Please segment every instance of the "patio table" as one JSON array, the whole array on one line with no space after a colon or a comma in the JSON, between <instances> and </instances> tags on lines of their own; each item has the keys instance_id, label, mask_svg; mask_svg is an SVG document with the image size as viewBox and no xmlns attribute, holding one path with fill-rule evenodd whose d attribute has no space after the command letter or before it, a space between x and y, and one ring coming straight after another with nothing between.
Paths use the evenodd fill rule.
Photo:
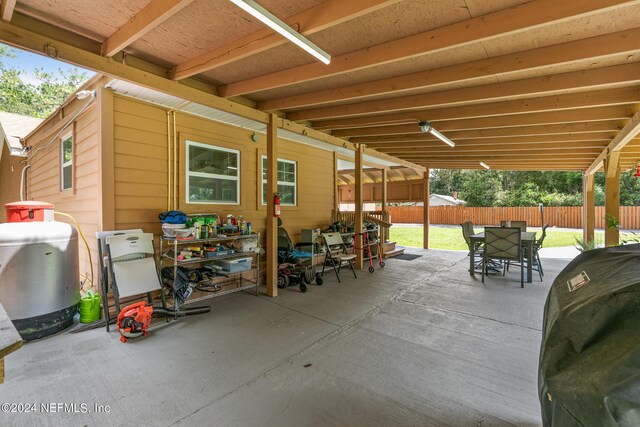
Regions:
<instances>
[{"instance_id":1,"label":"patio table","mask_svg":"<svg viewBox=\"0 0 640 427\"><path fill-rule=\"evenodd\" d=\"M533 243L535 240L536 232L522 232L521 237L522 244L525 246L526 254L526 267L527 271L526 282L531 284L532 280L532 263L531 261L533 257ZM475 248L477 243L484 243L485 233L479 233L470 236L471 243L470 264L470 274L474 276L474 264Z\"/></svg>"}]
</instances>

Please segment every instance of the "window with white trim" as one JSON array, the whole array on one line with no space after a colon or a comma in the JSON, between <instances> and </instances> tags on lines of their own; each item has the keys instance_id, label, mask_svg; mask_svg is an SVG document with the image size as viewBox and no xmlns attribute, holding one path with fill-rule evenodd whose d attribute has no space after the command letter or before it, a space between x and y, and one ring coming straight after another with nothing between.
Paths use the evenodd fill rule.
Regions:
<instances>
[{"instance_id":1,"label":"window with white trim","mask_svg":"<svg viewBox=\"0 0 640 427\"><path fill-rule=\"evenodd\" d=\"M72 188L73 184L73 137L71 134L61 139L61 154L60 158L61 162L61 190L67 190Z\"/></svg>"},{"instance_id":2,"label":"window with white trim","mask_svg":"<svg viewBox=\"0 0 640 427\"><path fill-rule=\"evenodd\" d=\"M240 151L186 140L186 187L187 203L210 204L240 204Z\"/></svg>"},{"instance_id":3,"label":"window with white trim","mask_svg":"<svg viewBox=\"0 0 640 427\"><path fill-rule=\"evenodd\" d=\"M286 206L296 206L297 202L297 163L294 161L278 159L277 164L277 192L279 193L281 201L281 205ZM266 174L267 166L267 157L262 155L262 204L266 206L267 182L267 178Z\"/></svg>"}]
</instances>

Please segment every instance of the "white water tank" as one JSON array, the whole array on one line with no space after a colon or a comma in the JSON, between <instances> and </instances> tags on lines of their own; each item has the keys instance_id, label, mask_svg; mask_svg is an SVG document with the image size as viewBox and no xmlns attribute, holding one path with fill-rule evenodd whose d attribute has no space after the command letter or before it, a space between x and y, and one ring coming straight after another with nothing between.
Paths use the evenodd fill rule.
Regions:
<instances>
[{"instance_id":1,"label":"white water tank","mask_svg":"<svg viewBox=\"0 0 640 427\"><path fill-rule=\"evenodd\" d=\"M80 292L78 250L78 237L76 229L71 225L61 222L53 221L53 205L41 202L17 202L6 205L8 218L11 222L0 224L0 301L20 334L27 341L45 337L58 332L72 325L80 299Z\"/></svg>"}]
</instances>

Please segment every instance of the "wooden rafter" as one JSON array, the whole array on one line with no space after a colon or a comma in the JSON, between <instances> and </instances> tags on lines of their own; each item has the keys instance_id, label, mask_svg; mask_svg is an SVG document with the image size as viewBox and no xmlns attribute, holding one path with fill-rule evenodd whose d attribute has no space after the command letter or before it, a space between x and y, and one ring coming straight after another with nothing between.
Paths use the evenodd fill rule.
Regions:
<instances>
[{"instance_id":1,"label":"wooden rafter","mask_svg":"<svg viewBox=\"0 0 640 427\"><path fill-rule=\"evenodd\" d=\"M636 103L640 101L640 87L631 87L582 92L563 95L555 95L514 100L493 102L480 105L469 105L445 108L356 117L313 122L312 126L318 130L354 128L405 123L416 123L423 120L446 120L507 115L595 107L610 106Z\"/></svg>"},{"instance_id":2,"label":"wooden rafter","mask_svg":"<svg viewBox=\"0 0 640 427\"><path fill-rule=\"evenodd\" d=\"M448 147L444 147L440 144L432 144L428 145L417 143L400 143L377 145L375 149L382 152L393 151L397 152L404 151L408 153L415 152L441 152L445 150L453 152L482 151L487 152L499 150L520 149L537 149L552 150L560 149L599 148L601 151L607 144L607 140L599 141L586 141L566 142L559 144L556 142L538 142L534 143L528 142L502 143L498 143L491 141L480 143L458 143L455 148Z\"/></svg>"},{"instance_id":3,"label":"wooden rafter","mask_svg":"<svg viewBox=\"0 0 640 427\"><path fill-rule=\"evenodd\" d=\"M628 2L623 0L597 0L573 2L558 2L554 0L538 0L457 23L335 57L329 65L313 63L230 84L221 89L220 93L227 97L242 95L350 72L414 57L436 51L463 45L495 37L501 34L511 33L533 27L548 24L571 17L586 14Z\"/></svg>"},{"instance_id":4,"label":"wooden rafter","mask_svg":"<svg viewBox=\"0 0 640 427\"><path fill-rule=\"evenodd\" d=\"M497 83L394 98L389 98L358 103L305 110L293 112L287 115L288 119L295 121L319 120L349 116L387 113L400 110L415 110L423 108L479 102L488 102L511 97L536 96L543 95L559 91L578 91L595 90L618 84L628 84L640 82L640 61L629 64L597 68L542 77L529 78Z\"/></svg>"},{"instance_id":5,"label":"wooden rafter","mask_svg":"<svg viewBox=\"0 0 640 427\"><path fill-rule=\"evenodd\" d=\"M0 15L1 19L5 21L10 22L12 18L16 3L16 0L1 0L0 5Z\"/></svg>"},{"instance_id":6,"label":"wooden rafter","mask_svg":"<svg viewBox=\"0 0 640 427\"><path fill-rule=\"evenodd\" d=\"M257 107L265 111L305 107L339 101L351 100L392 93L397 94L403 91L437 86L438 84L466 81L489 76L496 76L526 70L587 59L594 60L616 54L631 53L640 50L640 27L630 30L514 53L497 57L493 57L404 75L309 93L299 94L287 97L259 102Z\"/></svg>"},{"instance_id":7,"label":"wooden rafter","mask_svg":"<svg viewBox=\"0 0 640 427\"><path fill-rule=\"evenodd\" d=\"M202 73L286 43L288 41L268 27L238 39L230 43L176 65L170 72L170 78L180 80L197 74ZM329 0L288 18L282 20L303 35L309 35L367 14L398 2L399 0Z\"/></svg>"},{"instance_id":8,"label":"wooden rafter","mask_svg":"<svg viewBox=\"0 0 640 427\"><path fill-rule=\"evenodd\" d=\"M517 136L523 136L571 134L602 132L613 132L617 133L624 125L624 121L619 120L610 120L579 123L567 123L547 125L493 128L464 130L448 129L447 122L441 122L442 126L435 126L440 132L445 132L448 137L452 139L477 138L495 138ZM352 137L350 142L357 142L383 140L390 138L398 138L410 135L423 135L416 124L412 126L400 126L403 128L407 128L406 132L375 136Z\"/></svg>"},{"instance_id":9,"label":"wooden rafter","mask_svg":"<svg viewBox=\"0 0 640 427\"><path fill-rule=\"evenodd\" d=\"M108 37L103 43L102 52L103 56L112 56L131 44L142 36L191 3L194 0L152 0L142 10L130 19L121 27Z\"/></svg>"},{"instance_id":10,"label":"wooden rafter","mask_svg":"<svg viewBox=\"0 0 640 427\"><path fill-rule=\"evenodd\" d=\"M460 138L459 142L464 142L469 144L478 143L483 143L487 144L491 142L498 143L523 143L546 142L596 141L610 141L613 136L611 133L606 132L604 133L589 133L550 135L520 136L506 137L492 139L488 138L475 138L471 137L465 138ZM375 149L379 144L400 143L421 143L444 148L452 148L441 142L430 135L411 135L382 138L375 140L360 141Z\"/></svg>"},{"instance_id":11,"label":"wooden rafter","mask_svg":"<svg viewBox=\"0 0 640 427\"><path fill-rule=\"evenodd\" d=\"M598 170L609 154L613 152L620 151L623 147L637 136L640 132L640 111L634 115L634 116L615 137L610 143L591 164L586 170L584 174L591 174Z\"/></svg>"}]
</instances>

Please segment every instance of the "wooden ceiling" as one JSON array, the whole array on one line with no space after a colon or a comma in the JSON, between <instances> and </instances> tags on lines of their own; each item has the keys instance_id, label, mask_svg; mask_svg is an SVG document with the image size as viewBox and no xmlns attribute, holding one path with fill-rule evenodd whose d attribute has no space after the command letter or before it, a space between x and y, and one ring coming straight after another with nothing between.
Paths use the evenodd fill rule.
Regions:
<instances>
[{"instance_id":1,"label":"wooden ceiling","mask_svg":"<svg viewBox=\"0 0 640 427\"><path fill-rule=\"evenodd\" d=\"M479 169L481 160L495 169L546 170L595 170L604 150L618 138L622 170L634 167L640 159L638 125L628 127L640 110L640 1L606 0L257 0L262 5L333 56L330 65L323 65L226 0L1 0L0 40L145 85L145 77L161 90L197 90L227 99L221 105L236 112L247 106L266 112L276 112L284 118L413 163L434 168ZM435 128L457 143L453 149L418 129L419 121L430 121ZM130 67L145 71L132 73Z\"/></svg>"}]
</instances>

